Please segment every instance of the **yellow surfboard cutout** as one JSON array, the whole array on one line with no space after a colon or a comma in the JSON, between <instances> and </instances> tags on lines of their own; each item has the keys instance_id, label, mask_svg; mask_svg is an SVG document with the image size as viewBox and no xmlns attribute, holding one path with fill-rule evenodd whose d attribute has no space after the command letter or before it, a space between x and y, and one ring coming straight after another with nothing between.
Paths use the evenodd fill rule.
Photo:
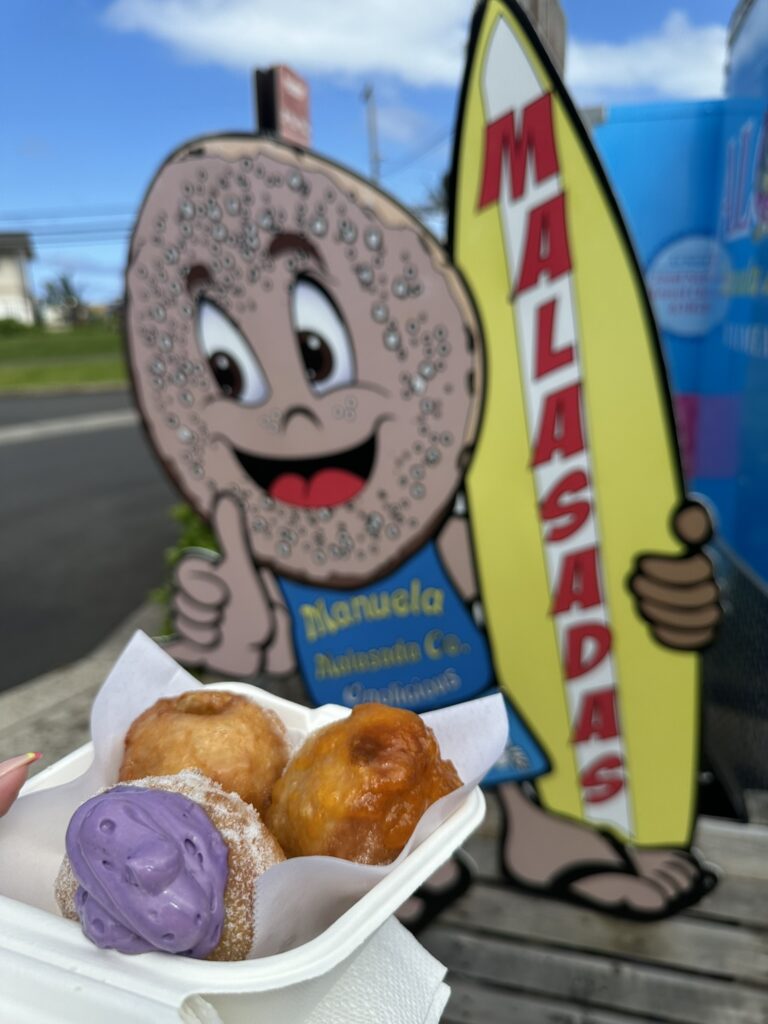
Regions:
<instances>
[{"instance_id":1,"label":"yellow surfboard cutout","mask_svg":"<svg viewBox=\"0 0 768 1024\"><path fill-rule=\"evenodd\" d=\"M476 12L455 155L451 241L453 257L473 293L485 336L487 376L483 427L466 481L477 566L497 676L549 755L552 771L538 783L547 808L609 829L639 845L687 845L694 820L699 743L698 657L660 647L637 611L626 583L638 556L646 552L681 553L670 524L684 494L660 345L641 275L618 208L586 132L563 85L526 18L514 3L486 0Z\"/></svg>"}]
</instances>

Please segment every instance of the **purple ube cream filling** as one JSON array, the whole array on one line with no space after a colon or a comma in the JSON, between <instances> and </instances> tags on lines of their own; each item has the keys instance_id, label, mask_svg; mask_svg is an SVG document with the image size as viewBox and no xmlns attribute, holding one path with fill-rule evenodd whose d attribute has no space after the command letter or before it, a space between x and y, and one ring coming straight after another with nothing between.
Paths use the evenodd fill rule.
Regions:
<instances>
[{"instance_id":1,"label":"purple ube cream filling","mask_svg":"<svg viewBox=\"0 0 768 1024\"><path fill-rule=\"evenodd\" d=\"M178 793L121 785L87 800L73 815L66 834L66 850L77 882L76 907L85 935L98 946L132 954L156 950L202 958L208 956L219 943L224 920L224 896L228 875L228 847L200 805Z\"/></svg>"}]
</instances>

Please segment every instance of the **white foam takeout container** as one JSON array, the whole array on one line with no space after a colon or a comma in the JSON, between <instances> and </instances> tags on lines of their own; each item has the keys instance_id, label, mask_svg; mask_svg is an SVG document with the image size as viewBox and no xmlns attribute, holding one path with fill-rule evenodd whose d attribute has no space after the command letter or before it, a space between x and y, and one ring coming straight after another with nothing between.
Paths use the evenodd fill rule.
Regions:
<instances>
[{"instance_id":1,"label":"white foam takeout container","mask_svg":"<svg viewBox=\"0 0 768 1024\"><path fill-rule=\"evenodd\" d=\"M287 952L241 962L223 963L152 953L130 956L97 948L86 939L76 923L0 894L0 966L9 959L46 965L42 975L49 976L52 970L74 973L83 981L124 991L139 1000L152 1000L179 1007L196 994L231 995L261 993L294 985L325 974L350 957L451 854L483 820L486 802L479 788L472 788L457 809L387 874L319 936ZM209 687L241 694L278 714L291 736L304 735L349 714L349 709L329 704L312 710L245 683L219 683ZM88 743L37 775L25 785L21 796L79 778L88 768L93 758L93 744ZM252 1019L238 1014L235 1019Z\"/></svg>"}]
</instances>

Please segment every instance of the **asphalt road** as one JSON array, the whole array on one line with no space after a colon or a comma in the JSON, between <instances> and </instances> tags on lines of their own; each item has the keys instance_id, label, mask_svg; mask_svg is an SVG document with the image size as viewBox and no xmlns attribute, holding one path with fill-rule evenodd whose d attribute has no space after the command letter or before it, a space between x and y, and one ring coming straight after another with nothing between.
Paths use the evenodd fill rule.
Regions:
<instances>
[{"instance_id":1,"label":"asphalt road","mask_svg":"<svg viewBox=\"0 0 768 1024\"><path fill-rule=\"evenodd\" d=\"M177 497L151 454L140 427L132 420L130 399L125 393L0 399L0 691L85 655L142 602L163 577L163 551L178 533L167 512ZM50 420L60 421L52 434Z\"/></svg>"},{"instance_id":2,"label":"asphalt road","mask_svg":"<svg viewBox=\"0 0 768 1024\"><path fill-rule=\"evenodd\" d=\"M85 394L42 395L33 397L13 396L0 396L0 427L18 424L52 420L113 411L132 409L133 404L127 391L87 393Z\"/></svg>"}]
</instances>

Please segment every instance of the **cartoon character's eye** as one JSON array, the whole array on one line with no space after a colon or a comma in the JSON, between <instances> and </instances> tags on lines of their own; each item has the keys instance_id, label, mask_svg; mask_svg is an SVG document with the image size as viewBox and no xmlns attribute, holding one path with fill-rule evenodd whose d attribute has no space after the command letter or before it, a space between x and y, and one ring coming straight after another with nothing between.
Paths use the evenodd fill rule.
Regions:
<instances>
[{"instance_id":1,"label":"cartoon character's eye","mask_svg":"<svg viewBox=\"0 0 768 1024\"><path fill-rule=\"evenodd\" d=\"M268 397L269 385L257 358L238 328L216 305L204 299L198 304L197 319L197 334L200 347L207 358L209 365L221 391L226 396L235 399L241 404L252 406L262 404Z\"/></svg>"},{"instance_id":2,"label":"cartoon character's eye","mask_svg":"<svg viewBox=\"0 0 768 1024\"><path fill-rule=\"evenodd\" d=\"M296 283L291 294L292 319L307 377L312 387L317 393L322 394L351 383L355 380L355 362L351 340L345 325L336 307L324 290L314 282L306 278L300 278Z\"/></svg>"}]
</instances>

